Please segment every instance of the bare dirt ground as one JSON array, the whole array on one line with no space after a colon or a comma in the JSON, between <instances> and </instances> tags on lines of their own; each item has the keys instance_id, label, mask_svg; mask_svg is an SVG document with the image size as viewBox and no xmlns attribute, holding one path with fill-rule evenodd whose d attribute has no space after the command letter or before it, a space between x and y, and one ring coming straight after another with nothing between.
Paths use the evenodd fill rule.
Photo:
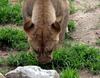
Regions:
<instances>
[{"instance_id":1,"label":"bare dirt ground","mask_svg":"<svg viewBox=\"0 0 100 78\"><path fill-rule=\"evenodd\" d=\"M90 44L95 45L96 41L100 36L100 0L75 0L75 5L78 5L76 7L78 10L78 12L70 16L70 19L72 19L76 21L76 30L72 35L72 37L76 40L86 43Z\"/></svg>"},{"instance_id":2,"label":"bare dirt ground","mask_svg":"<svg viewBox=\"0 0 100 78\"><path fill-rule=\"evenodd\" d=\"M71 15L70 18L71 19L76 21L76 31L72 33L72 36L75 40L86 43L87 44L94 45L95 47L96 40L99 39L100 39L100 0L75 0L75 3L76 7L78 10L75 14ZM85 70L81 71L80 72L80 78L100 78L100 75L94 75Z\"/></svg>"},{"instance_id":3,"label":"bare dirt ground","mask_svg":"<svg viewBox=\"0 0 100 78\"><path fill-rule=\"evenodd\" d=\"M80 78L100 78L100 75L94 75L85 70L81 71L80 72Z\"/></svg>"}]
</instances>

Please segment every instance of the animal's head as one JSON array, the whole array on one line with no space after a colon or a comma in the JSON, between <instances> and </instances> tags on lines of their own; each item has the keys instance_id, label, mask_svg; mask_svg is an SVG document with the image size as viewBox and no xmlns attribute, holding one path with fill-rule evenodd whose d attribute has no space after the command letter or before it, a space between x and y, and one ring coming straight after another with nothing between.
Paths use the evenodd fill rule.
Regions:
<instances>
[{"instance_id":1,"label":"animal's head","mask_svg":"<svg viewBox=\"0 0 100 78\"><path fill-rule=\"evenodd\" d=\"M56 21L49 25L48 24L40 25L42 24L35 25L37 24L32 23L31 19L28 18L25 24L24 25L24 29L28 35L28 39L30 43L31 46L35 52L36 52L38 61L40 61L42 63L46 63L52 60L52 50L55 48L59 41L59 35L61 28L60 30L60 26L58 22Z\"/></svg>"},{"instance_id":2,"label":"animal's head","mask_svg":"<svg viewBox=\"0 0 100 78\"><path fill-rule=\"evenodd\" d=\"M56 46L59 41L59 37L60 29L61 31L60 25L57 21L56 14L55 10L52 4L51 0L46 0L44 1L40 0L36 0L35 4L34 4L32 13L32 17L26 17L24 27L24 29L28 35L29 43L30 41L31 46L33 49L37 54L37 58L41 63L45 63L49 62L52 58L51 53L52 55L52 51Z\"/></svg>"}]
</instances>

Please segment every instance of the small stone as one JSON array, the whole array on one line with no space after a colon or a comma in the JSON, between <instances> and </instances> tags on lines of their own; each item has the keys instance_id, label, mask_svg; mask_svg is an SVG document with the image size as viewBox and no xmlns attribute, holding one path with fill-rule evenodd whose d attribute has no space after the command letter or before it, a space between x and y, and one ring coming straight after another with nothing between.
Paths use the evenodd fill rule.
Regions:
<instances>
[{"instance_id":1,"label":"small stone","mask_svg":"<svg viewBox=\"0 0 100 78\"><path fill-rule=\"evenodd\" d=\"M14 70L11 71L6 74L6 78L60 78L59 75L56 70L46 70L39 68L41 67L35 66L25 66L23 67L18 67Z\"/></svg>"}]
</instances>

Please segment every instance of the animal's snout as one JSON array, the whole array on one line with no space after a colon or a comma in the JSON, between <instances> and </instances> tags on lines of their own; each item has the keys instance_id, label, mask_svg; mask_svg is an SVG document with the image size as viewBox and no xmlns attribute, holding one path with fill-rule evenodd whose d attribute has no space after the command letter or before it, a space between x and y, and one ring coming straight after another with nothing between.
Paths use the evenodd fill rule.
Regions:
<instances>
[{"instance_id":1,"label":"animal's snout","mask_svg":"<svg viewBox=\"0 0 100 78\"><path fill-rule=\"evenodd\" d=\"M37 55L37 59L39 62L44 64L50 62L52 59L52 50L44 50L46 49L38 50L40 49L36 50L35 51Z\"/></svg>"},{"instance_id":2,"label":"animal's snout","mask_svg":"<svg viewBox=\"0 0 100 78\"><path fill-rule=\"evenodd\" d=\"M40 54L42 55L38 55L37 58L37 59L39 62L44 64L50 62L52 59L51 53L50 55Z\"/></svg>"}]
</instances>

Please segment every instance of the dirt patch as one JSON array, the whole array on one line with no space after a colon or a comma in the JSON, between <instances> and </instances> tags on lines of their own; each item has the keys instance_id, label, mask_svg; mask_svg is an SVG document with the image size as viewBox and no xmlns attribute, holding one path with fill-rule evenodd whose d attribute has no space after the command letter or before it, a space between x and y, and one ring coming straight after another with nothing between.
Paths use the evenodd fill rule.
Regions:
<instances>
[{"instance_id":1,"label":"dirt patch","mask_svg":"<svg viewBox=\"0 0 100 78\"><path fill-rule=\"evenodd\" d=\"M97 8L94 7L98 6L100 4L100 0L76 0L77 5L79 5L83 7L84 7L84 9L85 10L80 10L76 13L70 16L70 19L77 21L76 22L77 27L76 30L72 35L72 37L76 40L86 43L91 45L95 45L95 43L98 37L98 35L100 28L100 8L99 7ZM94 8L94 10L93 10L86 12L87 8L85 8L87 6L92 6L91 7L91 8L88 8L88 10L92 8L92 10ZM86 5L86 6L82 6L85 5ZM98 31L97 33L95 32Z\"/></svg>"},{"instance_id":2,"label":"dirt patch","mask_svg":"<svg viewBox=\"0 0 100 78\"><path fill-rule=\"evenodd\" d=\"M4 57L8 56L8 52L6 51L0 51L0 57Z\"/></svg>"},{"instance_id":3,"label":"dirt patch","mask_svg":"<svg viewBox=\"0 0 100 78\"><path fill-rule=\"evenodd\" d=\"M100 78L100 75L94 75L87 71L87 70L84 70L80 71L80 78Z\"/></svg>"},{"instance_id":4,"label":"dirt patch","mask_svg":"<svg viewBox=\"0 0 100 78\"><path fill-rule=\"evenodd\" d=\"M100 5L100 0L75 0L75 2L76 8L80 10L81 11L82 11L86 12L91 11L99 7Z\"/></svg>"},{"instance_id":5,"label":"dirt patch","mask_svg":"<svg viewBox=\"0 0 100 78\"><path fill-rule=\"evenodd\" d=\"M100 0L75 0L75 5L78 10L78 12L70 16L71 21L72 20L75 20L76 22L76 31L73 32L72 35L73 38L78 41L81 42L91 45L96 46L96 43L97 39L100 39ZM100 78L100 75L94 75L85 70L81 71L80 72L80 78ZM99 47L100 49L100 46L98 46Z\"/></svg>"}]
</instances>

